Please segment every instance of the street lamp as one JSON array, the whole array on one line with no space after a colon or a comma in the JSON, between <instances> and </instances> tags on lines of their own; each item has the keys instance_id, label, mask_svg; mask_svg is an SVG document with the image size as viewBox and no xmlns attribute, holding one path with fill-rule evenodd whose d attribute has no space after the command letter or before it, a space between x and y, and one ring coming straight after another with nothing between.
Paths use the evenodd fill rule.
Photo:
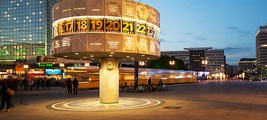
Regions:
<instances>
[{"instance_id":1,"label":"street lamp","mask_svg":"<svg viewBox=\"0 0 267 120\"><path fill-rule=\"evenodd\" d=\"M223 73L225 73L224 69L224 65L222 63L220 70L220 74L221 74L220 78L221 80L225 78L225 74Z\"/></svg>"},{"instance_id":2,"label":"street lamp","mask_svg":"<svg viewBox=\"0 0 267 120\"><path fill-rule=\"evenodd\" d=\"M203 79L203 77L205 77L206 76L206 65L208 64L208 61L207 60L203 60L201 61L202 65L204 65L204 74L202 75L202 79ZM204 76L203 76L204 75Z\"/></svg>"},{"instance_id":3,"label":"street lamp","mask_svg":"<svg viewBox=\"0 0 267 120\"><path fill-rule=\"evenodd\" d=\"M246 80L245 79L245 71L243 71L242 76L242 81Z\"/></svg>"},{"instance_id":4,"label":"street lamp","mask_svg":"<svg viewBox=\"0 0 267 120\"><path fill-rule=\"evenodd\" d=\"M26 64L23 66L25 70L25 74L27 74L27 70L29 67L30 66Z\"/></svg>"},{"instance_id":5,"label":"street lamp","mask_svg":"<svg viewBox=\"0 0 267 120\"><path fill-rule=\"evenodd\" d=\"M85 67L89 67L90 65L90 63L85 63Z\"/></svg>"},{"instance_id":6,"label":"street lamp","mask_svg":"<svg viewBox=\"0 0 267 120\"><path fill-rule=\"evenodd\" d=\"M64 74L63 67L65 66L64 63L60 63L59 65L61 69L61 81L63 78L63 72Z\"/></svg>"},{"instance_id":7,"label":"street lamp","mask_svg":"<svg viewBox=\"0 0 267 120\"><path fill-rule=\"evenodd\" d=\"M60 63L59 66L62 68L65 66L64 63Z\"/></svg>"},{"instance_id":8,"label":"street lamp","mask_svg":"<svg viewBox=\"0 0 267 120\"><path fill-rule=\"evenodd\" d=\"M169 61L169 63L172 67L172 70L174 65L175 65L175 62L176 61L173 60Z\"/></svg>"},{"instance_id":9,"label":"street lamp","mask_svg":"<svg viewBox=\"0 0 267 120\"><path fill-rule=\"evenodd\" d=\"M202 60L202 65L204 65L204 71L206 71L206 66L208 63L208 61L206 60Z\"/></svg>"},{"instance_id":10,"label":"street lamp","mask_svg":"<svg viewBox=\"0 0 267 120\"><path fill-rule=\"evenodd\" d=\"M143 61L139 61L139 64L141 67L145 65L145 62Z\"/></svg>"}]
</instances>

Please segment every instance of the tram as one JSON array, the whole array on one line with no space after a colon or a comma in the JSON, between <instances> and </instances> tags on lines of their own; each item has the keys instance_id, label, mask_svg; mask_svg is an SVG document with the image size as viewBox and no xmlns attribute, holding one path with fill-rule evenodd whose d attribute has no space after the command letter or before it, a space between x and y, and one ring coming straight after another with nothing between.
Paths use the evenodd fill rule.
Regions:
<instances>
[{"instance_id":1,"label":"tram","mask_svg":"<svg viewBox=\"0 0 267 120\"><path fill-rule=\"evenodd\" d=\"M157 84L160 79L162 79L164 84L169 84L188 83L192 83L197 82L196 74L198 74L194 71L174 70L153 69L145 68L138 68L138 84L147 84L147 80L151 77L151 81L153 84ZM68 67L68 68L64 70L65 74L64 78L72 78L76 77L79 81L79 89L99 88L99 67L95 66L89 66L87 67ZM120 67L119 72L119 83L122 84L133 85L134 83L134 68Z\"/></svg>"}]
</instances>

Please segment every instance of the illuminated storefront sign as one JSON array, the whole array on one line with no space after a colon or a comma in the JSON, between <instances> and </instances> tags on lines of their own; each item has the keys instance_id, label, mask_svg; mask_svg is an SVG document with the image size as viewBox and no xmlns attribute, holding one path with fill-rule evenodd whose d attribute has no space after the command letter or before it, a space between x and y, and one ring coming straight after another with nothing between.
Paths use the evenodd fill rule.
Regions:
<instances>
[{"instance_id":1,"label":"illuminated storefront sign","mask_svg":"<svg viewBox=\"0 0 267 120\"><path fill-rule=\"evenodd\" d=\"M61 75L62 73L63 72L59 69L46 69L45 72L46 75Z\"/></svg>"},{"instance_id":2,"label":"illuminated storefront sign","mask_svg":"<svg viewBox=\"0 0 267 120\"><path fill-rule=\"evenodd\" d=\"M44 71L39 71L32 70L28 71L28 74L42 74L40 75L44 74Z\"/></svg>"},{"instance_id":3,"label":"illuminated storefront sign","mask_svg":"<svg viewBox=\"0 0 267 120\"><path fill-rule=\"evenodd\" d=\"M39 62L38 67L53 67L53 64L51 63L44 64L40 63Z\"/></svg>"},{"instance_id":4,"label":"illuminated storefront sign","mask_svg":"<svg viewBox=\"0 0 267 120\"><path fill-rule=\"evenodd\" d=\"M0 75L5 75L9 73L6 72L0 72Z\"/></svg>"}]
</instances>

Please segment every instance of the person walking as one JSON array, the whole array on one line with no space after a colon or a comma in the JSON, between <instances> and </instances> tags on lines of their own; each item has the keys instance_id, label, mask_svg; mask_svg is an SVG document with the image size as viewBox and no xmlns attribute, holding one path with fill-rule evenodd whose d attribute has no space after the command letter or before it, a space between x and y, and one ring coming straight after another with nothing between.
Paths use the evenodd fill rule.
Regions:
<instances>
[{"instance_id":1,"label":"person walking","mask_svg":"<svg viewBox=\"0 0 267 120\"><path fill-rule=\"evenodd\" d=\"M77 93L79 83L77 79L75 78L77 77L75 77L72 83L73 85L73 91L74 93L72 94L76 95Z\"/></svg>"},{"instance_id":2,"label":"person walking","mask_svg":"<svg viewBox=\"0 0 267 120\"><path fill-rule=\"evenodd\" d=\"M148 82L148 90L151 91L153 90L153 86L151 81L151 77L149 77Z\"/></svg>"},{"instance_id":3,"label":"person walking","mask_svg":"<svg viewBox=\"0 0 267 120\"><path fill-rule=\"evenodd\" d=\"M1 96L2 100L0 110L1 111L4 107L6 102L7 107L6 105L6 111L9 112L10 110L10 100L12 96L6 92L8 88L12 89L13 90L15 89L11 86L13 85L10 85L7 81L3 81L3 83L2 87L0 91L0 93L2 97Z\"/></svg>"},{"instance_id":4,"label":"person walking","mask_svg":"<svg viewBox=\"0 0 267 120\"><path fill-rule=\"evenodd\" d=\"M36 83L36 90L39 90L41 81L41 78L37 78Z\"/></svg>"},{"instance_id":5,"label":"person walking","mask_svg":"<svg viewBox=\"0 0 267 120\"><path fill-rule=\"evenodd\" d=\"M42 90L44 90L46 77L43 77L41 80L41 84Z\"/></svg>"},{"instance_id":6,"label":"person walking","mask_svg":"<svg viewBox=\"0 0 267 120\"><path fill-rule=\"evenodd\" d=\"M46 79L46 85L47 89L51 90L50 89L50 80L48 79Z\"/></svg>"},{"instance_id":7,"label":"person walking","mask_svg":"<svg viewBox=\"0 0 267 120\"><path fill-rule=\"evenodd\" d=\"M151 79L151 77L149 77L148 81L148 85L151 85L152 84Z\"/></svg>"},{"instance_id":8,"label":"person walking","mask_svg":"<svg viewBox=\"0 0 267 120\"><path fill-rule=\"evenodd\" d=\"M163 85L165 84L163 82L161 78L158 83L158 90L160 91L164 89Z\"/></svg>"},{"instance_id":9,"label":"person walking","mask_svg":"<svg viewBox=\"0 0 267 120\"><path fill-rule=\"evenodd\" d=\"M26 76L23 81L24 91L28 90L28 78Z\"/></svg>"},{"instance_id":10,"label":"person walking","mask_svg":"<svg viewBox=\"0 0 267 120\"><path fill-rule=\"evenodd\" d=\"M67 78L69 79L66 81L67 88L68 90L68 94L72 94L72 83L71 78Z\"/></svg>"},{"instance_id":11,"label":"person walking","mask_svg":"<svg viewBox=\"0 0 267 120\"><path fill-rule=\"evenodd\" d=\"M28 80L28 85L30 88L30 90L33 90L34 84L33 78L30 78L29 82Z\"/></svg>"}]
</instances>

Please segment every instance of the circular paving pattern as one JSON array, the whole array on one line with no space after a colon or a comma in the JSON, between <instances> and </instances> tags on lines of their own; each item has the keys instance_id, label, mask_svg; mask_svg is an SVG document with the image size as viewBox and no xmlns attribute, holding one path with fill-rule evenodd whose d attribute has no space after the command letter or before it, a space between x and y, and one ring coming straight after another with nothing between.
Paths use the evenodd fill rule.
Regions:
<instances>
[{"instance_id":1,"label":"circular paving pattern","mask_svg":"<svg viewBox=\"0 0 267 120\"><path fill-rule=\"evenodd\" d=\"M144 108L151 107L159 105L163 103L164 102L159 100L147 98L120 98L119 103L109 104L103 104L99 102L99 99L89 99L74 101L67 101L55 103L47 106L50 109L66 111L109 111L124 110L128 110Z\"/></svg>"}]
</instances>

